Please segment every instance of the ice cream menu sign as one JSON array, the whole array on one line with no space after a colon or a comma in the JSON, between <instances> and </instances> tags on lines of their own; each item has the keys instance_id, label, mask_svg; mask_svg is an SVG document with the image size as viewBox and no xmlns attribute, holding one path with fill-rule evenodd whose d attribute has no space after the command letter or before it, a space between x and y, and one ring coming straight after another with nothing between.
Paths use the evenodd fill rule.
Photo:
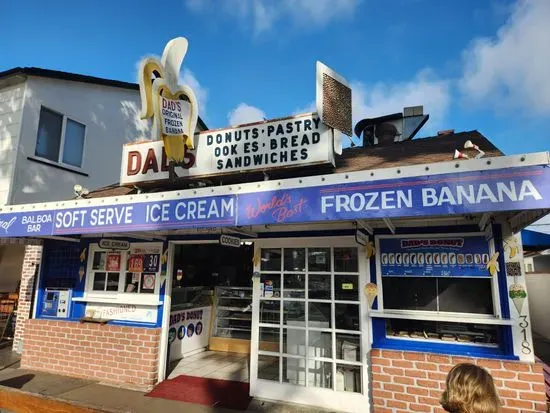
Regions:
<instances>
[{"instance_id":1,"label":"ice cream menu sign","mask_svg":"<svg viewBox=\"0 0 550 413\"><path fill-rule=\"evenodd\" d=\"M488 277L489 273L486 267L490 255L488 243L483 236L434 237L430 238L421 236L413 237L392 237L379 237L380 265L382 276L477 276Z\"/></svg>"}]
</instances>

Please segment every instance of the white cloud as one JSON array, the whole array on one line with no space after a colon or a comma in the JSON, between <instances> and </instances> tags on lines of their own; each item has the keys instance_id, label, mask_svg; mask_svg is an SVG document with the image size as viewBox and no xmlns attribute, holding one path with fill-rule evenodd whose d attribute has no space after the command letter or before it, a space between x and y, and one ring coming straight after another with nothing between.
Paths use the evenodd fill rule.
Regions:
<instances>
[{"instance_id":1,"label":"white cloud","mask_svg":"<svg viewBox=\"0 0 550 413\"><path fill-rule=\"evenodd\" d=\"M305 113L316 112L317 110L316 105L316 101L312 101L312 102L302 107L300 107L294 110L293 114L295 115Z\"/></svg>"},{"instance_id":2,"label":"white cloud","mask_svg":"<svg viewBox=\"0 0 550 413\"><path fill-rule=\"evenodd\" d=\"M379 82L370 86L358 81L351 82L352 94L352 111L354 124L364 118L374 117L401 112L407 106L424 105L424 113L430 114L430 120L424 129L434 131L439 127L443 125L451 103L450 81L437 79L430 70L423 70L409 81L391 84Z\"/></svg>"},{"instance_id":3,"label":"white cloud","mask_svg":"<svg viewBox=\"0 0 550 413\"><path fill-rule=\"evenodd\" d=\"M231 111L227 115L230 126L242 125L243 124L261 121L266 118L265 112L258 108L249 105L245 103L241 103Z\"/></svg>"},{"instance_id":4,"label":"white cloud","mask_svg":"<svg viewBox=\"0 0 550 413\"><path fill-rule=\"evenodd\" d=\"M187 69L183 69L183 73L178 83L189 86L194 92L196 96L198 102L199 108L199 112L200 116L204 118L206 117L206 113L208 94L208 89L204 87L200 84L198 80L193 73L193 72Z\"/></svg>"},{"instance_id":5,"label":"white cloud","mask_svg":"<svg viewBox=\"0 0 550 413\"><path fill-rule=\"evenodd\" d=\"M550 115L550 0L522 0L517 3L509 19L498 31L494 38L477 38L464 53L464 74L459 83L460 89L468 103L488 104L500 109L518 109L534 115Z\"/></svg>"},{"instance_id":6,"label":"white cloud","mask_svg":"<svg viewBox=\"0 0 550 413\"><path fill-rule=\"evenodd\" d=\"M361 0L280 0L276 1L268 0L223 0L223 2L208 0L204 0L199 4L199 0L186 0L186 5L191 11L208 13L214 10L219 11L220 9L230 15L235 16L243 20L251 20L256 34L270 30L278 20L284 22L289 19L296 23L307 22L307 26L323 26L333 21L352 16Z\"/></svg>"}]
</instances>

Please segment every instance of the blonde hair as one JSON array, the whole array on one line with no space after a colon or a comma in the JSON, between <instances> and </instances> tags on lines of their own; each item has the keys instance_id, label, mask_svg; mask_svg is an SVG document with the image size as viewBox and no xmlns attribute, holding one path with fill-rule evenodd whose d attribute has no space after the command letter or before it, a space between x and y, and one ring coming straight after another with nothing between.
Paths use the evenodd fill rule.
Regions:
<instances>
[{"instance_id":1,"label":"blonde hair","mask_svg":"<svg viewBox=\"0 0 550 413\"><path fill-rule=\"evenodd\" d=\"M475 365L467 363L462 363L453 367L446 378L446 389L443 393L440 403L447 412L454 413L495 413L499 412L501 403L499 398L491 375L484 369Z\"/></svg>"}]
</instances>

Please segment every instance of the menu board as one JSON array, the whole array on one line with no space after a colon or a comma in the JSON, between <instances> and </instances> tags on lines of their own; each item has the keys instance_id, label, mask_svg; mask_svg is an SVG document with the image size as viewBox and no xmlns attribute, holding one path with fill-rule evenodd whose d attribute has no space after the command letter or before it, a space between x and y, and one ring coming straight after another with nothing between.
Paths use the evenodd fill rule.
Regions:
<instances>
[{"instance_id":1,"label":"menu board","mask_svg":"<svg viewBox=\"0 0 550 413\"><path fill-rule=\"evenodd\" d=\"M445 276L490 277L486 265L489 260L489 248L488 243L483 236L455 237L411 237L402 237L379 238L380 264L382 276Z\"/></svg>"}]
</instances>

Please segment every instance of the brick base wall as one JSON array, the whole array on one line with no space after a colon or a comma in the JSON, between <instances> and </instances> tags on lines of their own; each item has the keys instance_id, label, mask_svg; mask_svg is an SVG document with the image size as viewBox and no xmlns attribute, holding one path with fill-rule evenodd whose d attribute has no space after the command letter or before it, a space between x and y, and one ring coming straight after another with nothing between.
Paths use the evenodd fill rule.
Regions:
<instances>
[{"instance_id":1,"label":"brick base wall","mask_svg":"<svg viewBox=\"0 0 550 413\"><path fill-rule=\"evenodd\" d=\"M537 413L546 412L544 379L541 365L537 363L532 364L515 361L504 361L489 359L470 358L400 351L390 351L373 349L371 353L373 404L375 413L407 413L411 412L444 413L439 403L441 395L445 388L445 379L450 369L458 363L467 362L479 365L487 369L493 376L499 395L503 402L502 413Z\"/></svg>"},{"instance_id":2,"label":"brick base wall","mask_svg":"<svg viewBox=\"0 0 550 413\"><path fill-rule=\"evenodd\" d=\"M160 329L137 328L62 321L54 321L34 319L27 321L24 334L25 346L20 366L26 369L37 370L94 380L126 388L147 391L156 383L158 367Z\"/></svg>"},{"instance_id":3,"label":"brick base wall","mask_svg":"<svg viewBox=\"0 0 550 413\"><path fill-rule=\"evenodd\" d=\"M40 245L26 245L24 258L21 273L21 281L19 295L18 308L16 314L16 324L13 343L13 350L18 353L22 353L23 349L23 339L25 326L28 320L31 316L31 304L33 292L33 286L35 279L35 274L37 267L41 261L42 251L43 247Z\"/></svg>"}]
</instances>

